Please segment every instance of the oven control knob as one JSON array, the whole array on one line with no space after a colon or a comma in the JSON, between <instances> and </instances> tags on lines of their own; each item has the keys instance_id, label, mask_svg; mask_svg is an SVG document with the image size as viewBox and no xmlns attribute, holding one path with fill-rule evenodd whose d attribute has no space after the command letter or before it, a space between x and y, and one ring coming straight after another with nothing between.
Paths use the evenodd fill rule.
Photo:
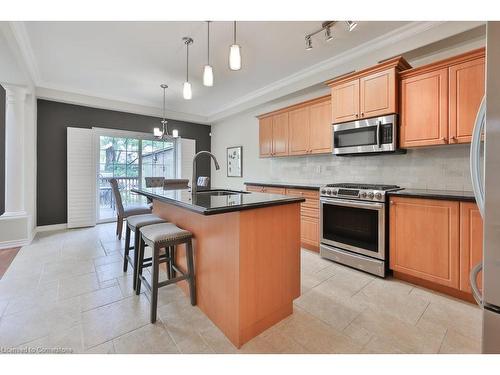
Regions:
<instances>
[{"instance_id":1,"label":"oven control knob","mask_svg":"<svg viewBox=\"0 0 500 375\"><path fill-rule=\"evenodd\" d=\"M325 189L321 189L321 194L323 195L327 194L327 190Z\"/></svg>"},{"instance_id":2,"label":"oven control knob","mask_svg":"<svg viewBox=\"0 0 500 375\"><path fill-rule=\"evenodd\" d=\"M382 198L382 194L379 192L378 191L375 195L375 197L377 200L381 200Z\"/></svg>"},{"instance_id":3,"label":"oven control knob","mask_svg":"<svg viewBox=\"0 0 500 375\"><path fill-rule=\"evenodd\" d=\"M337 195L337 190L332 190L332 195Z\"/></svg>"},{"instance_id":4,"label":"oven control knob","mask_svg":"<svg viewBox=\"0 0 500 375\"><path fill-rule=\"evenodd\" d=\"M366 198L367 195L366 192L361 192L360 195L361 198Z\"/></svg>"},{"instance_id":5,"label":"oven control knob","mask_svg":"<svg viewBox=\"0 0 500 375\"><path fill-rule=\"evenodd\" d=\"M331 195L331 190L329 189L327 189L326 193L327 195Z\"/></svg>"},{"instance_id":6,"label":"oven control knob","mask_svg":"<svg viewBox=\"0 0 500 375\"><path fill-rule=\"evenodd\" d=\"M374 197L374 193L373 192L369 192L367 195L369 199L373 199Z\"/></svg>"}]
</instances>

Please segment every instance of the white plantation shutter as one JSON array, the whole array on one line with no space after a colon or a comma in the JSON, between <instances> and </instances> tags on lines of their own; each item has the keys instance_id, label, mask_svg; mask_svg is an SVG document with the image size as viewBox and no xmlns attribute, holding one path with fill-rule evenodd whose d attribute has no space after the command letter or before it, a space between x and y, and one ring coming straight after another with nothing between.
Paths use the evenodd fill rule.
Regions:
<instances>
[{"instance_id":1,"label":"white plantation shutter","mask_svg":"<svg viewBox=\"0 0 500 375\"><path fill-rule=\"evenodd\" d=\"M192 139L187 139L181 138L178 144L177 158L178 166L178 178L188 179L191 187L192 170L192 166L193 158L196 152L196 141Z\"/></svg>"},{"instance_id":2,"label":"white plantation shutter","mask_svg":"<svg viewBox=\"0 0 500 375\"><path fill-rule=\"evenodd\" d=\"M67 127L67 224L68 228L95 226L96 222L96 172L94 152L94 142L93 131L90 129L82 129Z\"/></svg>"}]
</instances>

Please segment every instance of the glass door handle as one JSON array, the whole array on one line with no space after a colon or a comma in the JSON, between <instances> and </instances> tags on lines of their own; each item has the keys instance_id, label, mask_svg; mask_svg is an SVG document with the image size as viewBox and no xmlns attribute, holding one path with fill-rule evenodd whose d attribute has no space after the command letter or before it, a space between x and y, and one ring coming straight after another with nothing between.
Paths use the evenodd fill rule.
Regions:
<instances>
[{"instance_id":1,"label":"glass door handle","mask_svg":"<svg viewBox=\"0 0 500 375\"><path fill-rule=\"evenodd\" d=\"M472 294L476 302L479 306L483 306L483 298L480 290L477 284L477 277L479 273L482 269L483 268L483 264L484 263L480 262L473 267L470 273L470 285L472 290Z\"/></svg>"}]
</instances>

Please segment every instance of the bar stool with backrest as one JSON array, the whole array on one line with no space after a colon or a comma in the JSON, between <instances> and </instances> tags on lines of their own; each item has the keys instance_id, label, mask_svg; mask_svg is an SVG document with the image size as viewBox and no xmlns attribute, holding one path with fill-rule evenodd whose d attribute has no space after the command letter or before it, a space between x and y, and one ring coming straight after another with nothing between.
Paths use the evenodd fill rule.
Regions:
<instances>
[{"instance_id":1,"label":"bar stool with backrest","mask_svg":"<svg viewBox=\"0 0 500 375\"><path fill-rule=\"evenodd\" d=\"M144 226L149 225L161 223L165 223L165 220L153 214L144 214L140 215L135 215L127 217L127 223L125 241L123 272L127 272L129 262L132 266L134 271L133 282L133 288L135 291L137 279L137 273L138 253L140 234L140 228ZM134 247L130 246L130 242L131 232L135 233L134 234ZM134 257L135 258L131 259L129 254L130 250L134 250Z\"/></svg>"},{"instance_id":2,"label":"bar stool with backrest","mask_svg":"<svg viewBox=\"0 0 500 375\"><path fill-rule=\"evenodd\" d=\"M117 179L111 178L109 180L115 200L116 204L117 214L117 223L116 234L121 241L122 234L123 221L130 216L135 215L146 214L151 213L152 210L150 206L145 204L139 205L132 205L124 207L122 201L121 196L118 185Z\"/></svg>"},{"instance_id":3,"label":"bar stool with backrest","mask_svg":"<svg viewBox=\"0 0 500 375\"><path fill-rule=\"evenodd\" d=\"M171 223L162 223L145 226L140 228L141 238L139 244L137 275L136 294L140 295L141 285L143 283L150 293L150 299L151 307L150 320L152 324L156 321L157 311L158 288L172 284L183 280L187 280L189 287L191 305L196 305L196 294L194 264L194 257L192 243L192 233L186 230L182 229ZM178 268L175 258L176 247L181 244L186 244L186 251L187 273ZM159 282L159 263L167 263L167 272L168 280ZM151 285L142 274L143 269L147 267L152 267ZM144 254L146 244L152 248L152 257L145 259ZM165 254L160 256L160 249L166 248ZM176 276L178 272L182 276Z\"/></svg>"}]
</instances>

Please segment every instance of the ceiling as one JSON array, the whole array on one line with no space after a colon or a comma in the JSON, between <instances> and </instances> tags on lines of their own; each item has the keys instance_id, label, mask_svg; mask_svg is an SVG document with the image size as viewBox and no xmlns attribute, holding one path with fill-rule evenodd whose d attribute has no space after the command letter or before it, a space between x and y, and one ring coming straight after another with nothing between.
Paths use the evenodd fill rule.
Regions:
<instances>
[{"instance_id":1,"label":"ceiling","mask_svg":"<svg viewBox=\"0 0 500 375\"><path fill-rule=\"evenodd\" d=\"M167 94L167 110L205 117L213 116L236 101L266 87L344 52L403 26L409 22L359 22L353 33L346 30L343 23L339 23L332 29L336 39L326 44L321 33L313 38L314 49L305 51L304 36L320 27L321 22L238 22L237 42L242 46L242 70L235 72L228 69L228 48L232 41L232 22L212 22L211 27L211 63L214 67L215 87L207 88L202 85L202 67L206 62L207 44L206 23L202 22L23 22L16 25L21 34L18 39L24 42L25 56L29 56L36 86L160 108L162 101L161 82L170 85ZM184 35L194 37L194 43L190 49L190 80L193 86L193 99L189 101L182 99L182 84L185 79L185 47L181 39Z\"/></svg>"}]
</instances>

